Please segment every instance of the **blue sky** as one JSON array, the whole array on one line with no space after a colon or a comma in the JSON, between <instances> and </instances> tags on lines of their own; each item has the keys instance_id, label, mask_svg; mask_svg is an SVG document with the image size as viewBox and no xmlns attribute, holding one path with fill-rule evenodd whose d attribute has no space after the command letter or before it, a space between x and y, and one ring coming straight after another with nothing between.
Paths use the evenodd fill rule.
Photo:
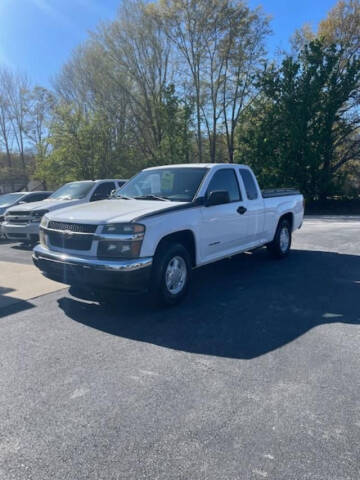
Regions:
<instances>
[{"instance_id":1,"label":"blue sky","mask_svg":"<svg viewBox=\"0 0 360 480\"><path fill-rule=\"evenodd\" d=\"M17 70L26 72L34 83L49 85L51 77L55 76L74 48L87 37L87 32L94 29L99 21L114 18L118 9L121 5L121 0L0 0L0 63L4 63ZM274 51L278 48L286 49L288 45L288 40L293 31L304 23L309 22L315 26L336 2L328 0L265 0L261 2L254 0L250 0L250 6L262 5L265 11L273 17L272 26L274 33L269 42L270 50Z\"/></svg>"}]
</instances>

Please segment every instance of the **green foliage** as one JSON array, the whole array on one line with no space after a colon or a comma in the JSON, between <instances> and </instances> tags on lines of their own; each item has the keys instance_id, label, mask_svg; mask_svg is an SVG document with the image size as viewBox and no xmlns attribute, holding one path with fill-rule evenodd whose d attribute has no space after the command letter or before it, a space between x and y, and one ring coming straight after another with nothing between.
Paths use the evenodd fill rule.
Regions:
<instances>
[{"instance_id":1,"label":"green foliage","mask_svg":"<svg viewBox=\"0 0 360 480\"><path fill-rule=\"evenodd\" d=\"M51 184L60 184L70 180L104 178L116 174L120 175L124 173L111 141L111 127L101 115L96 113L87 113L85 109L81 109L75 105L67 104L60 104L55 110L50 132L49 142L51 146L51 154L38 165L37 177L44 178Z\"/></svg>"},{"instance_id":2,"label":"green foliage","mask_svg":"<svg viewBox=\"0 0 360 480\"><path fill-rule=\"evenodd\" d=\"M318 39L306 45L297 58L286 56L279 69L273 66L263 73L259 81L262 94L249 110L238 133L238 148L237 161L248 163L253 166L263 185L283 186L290 185L298 186L307 197L314 196L324 197L338 190L339 169L348 162L356 159L359 154L357 130L359 126L359 120L355 103L358 93L360 78L360 59L355 57L344 62L341 56L341 51L333 45L325 46Z\"/></svg>"},{"instance_id":3,"label":"green foliage","mask_svg":"<svg viewBox=\"0 0 360 480\"><path fill-rule=\"evenodd\" d=\"M157 115L160 120L162 133L159 144L158 150L156 153L155 163L160 164L182 163L190 161L192 148L191 141L192 137L190 128L191 126L192 104L185 102L181 102L179 98L175 95L175 87L173 83L168 86L163 90L162 101L157 107Z\"/></svg>"},{"instance_id":4,"label":"green foliage","mask_svg":"<svg viewBox=\"0 0 360 480\"><path fill-rule=\"evenodd\" d=\"M341 0L320 24L317 33L306 26L295 34L293 45L297 55L284 57L280 66L263 67L266 62L265 40L270 31L268 18L260 8L252 9L243 0L158 0L149 3L145 0L123 0L117 18L110 22L100 24L87 41L76 49L57 77L54 93L42 87L32 88L25 76L0 67L0 147L3 157L0 167L0 177L14 185L15 179L34 177L32 157L36 158L35 178L52 187L69 180L106 177L128 177L146 166L197 161L229 162L238 161L252 165L263 186L298 186L307 197L359 192L360 137L359 44L359 0Z\"/></svg>"},{"instance_id":5,"label":"green foliage","mask_svg":"<svg viewBox=\"0 0 360 480\"><path fill-rule=\"evenodd\" d=\"M38 164L36 177L43 180L52 185L79 179L89 179L114 177L128 177L134 174L139 169L149 165L163 163L180 163L189 158L191 146L191 138L189 132L191 109L189 105L181 105L179 100L175 95L175 90L173 84L164 88L162 103L153 106L160 121L160 136L157 149L153 150L153 156L147 160L139 156L138 146L129 139L128 143L122 138L117 141L112 125L101 111L93 111L89 112L73 103L62 103L56 107L49 133L49 142L51 146L51 153ZM128 148L122 148L125 142Z\"/></svg>"}]
</instances>

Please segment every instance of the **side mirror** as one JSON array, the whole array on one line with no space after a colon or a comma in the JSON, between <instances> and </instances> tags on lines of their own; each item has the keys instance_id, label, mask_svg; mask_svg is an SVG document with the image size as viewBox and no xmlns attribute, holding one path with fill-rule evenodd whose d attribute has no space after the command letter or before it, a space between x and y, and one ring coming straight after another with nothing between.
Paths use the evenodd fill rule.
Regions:
<instances>
[{"instance_id":1,"label":"side mirror","mask_svg":"<svg viewBox=\"0 0 360 480\"><path fill-rule=\"evenodd\" d=\"M208 196L205 202L206 207L218 205L225 204L230 202L229 192L224 190L219 190L215 191L211 191Z\"/></svg>"},{"instance_id":2,"label":"side mirror","mask_svg":"<svg viewBox=\"0 0 360 480\"><path fill-rule=\"evenodd\" d=\"M116 196L116 189L113 189L110 193L108 198L115 198Z\"/></svg>"}]
</instances>

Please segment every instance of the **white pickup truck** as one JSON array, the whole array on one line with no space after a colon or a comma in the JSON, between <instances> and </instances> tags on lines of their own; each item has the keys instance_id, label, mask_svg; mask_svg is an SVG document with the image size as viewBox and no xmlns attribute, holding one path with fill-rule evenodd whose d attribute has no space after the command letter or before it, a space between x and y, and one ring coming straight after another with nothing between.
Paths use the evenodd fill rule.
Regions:
<instances>
[{"instance_id":1,"label":"white pickup truck","mask_svg":"<svg viewBox=\"0 0 360 480\"><path fill-rule=\"evenodd\" d=\"M2 227L2 232L8 239L30 244L36 244L39 238L39 228L41 219L44 214L52 211L76 205L105 199L109 197L112 191L122 186L127 180L104 179L104 180L70 182L61 187L45 200L34 202L30 204L25 204L7 209Z\"/></svg>"},{"instance_id":2,"label":"white pickup truck","mask_svg":"<svg viewBox=\"0 0 360 480\"><path fill-rule=\"evenodd\" d=\"M290 248L292 232L301 227L304 213L304 199L298 191L285 189L261 191L252 170L245 165L223 164L188 164L157 167L143 170L118 191L115 198L46 214L41 221L40 244L33 250L33 261L46 276L69 285L86 287L98 293L100 299L104 290L114 296L117 290L133 291L150 290L156 299L166 304L174 304L183 298L187 290L193 268L266 245L272 254L279 258L287 256Z\"/></svg>"}]
</instances>

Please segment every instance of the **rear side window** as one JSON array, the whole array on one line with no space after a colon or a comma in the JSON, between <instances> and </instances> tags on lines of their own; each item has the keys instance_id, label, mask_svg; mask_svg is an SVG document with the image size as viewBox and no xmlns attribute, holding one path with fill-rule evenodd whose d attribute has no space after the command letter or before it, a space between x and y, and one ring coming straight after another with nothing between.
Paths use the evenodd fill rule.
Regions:
<instances>
[{"instance_id":1,"label":"rear side window","mask_svg":"<svg viewBox=\"0 0 360 480\"><path fill-rule=\"evenodd\" d=\"M28 195L24 198L21 200L25 203L29 203L37 201L37 195L35 194L30 194Z\"/></svg>"},{"instance_id":2,"label":"rear side window","mask_svg":"<svg viewBox=\"0 0 360 480\"><path fill-rule=\"evenodd\" d=\"M49 194L35 193L37 194L32 194L27 196L23 201L26 203L37 202L37 201L41 201L49 196Z\"/></svg>"},{"instance_id":3,"label":"rear side window","mask_svg":"<svg viewBox=\"0 0 360 480\"><path fill-rule=\"evenodd\" d=\"M115 183L113 182L102 182L96 189L92 196L91 200L98 200L107 199L115 188Z\"/></svg>"},{"instance_id":4,"label":"rear side window","mask_svg":"<svg viewBox=\"0 0 360 480\"><path fill-rule=\"evenodd\" d=\"M229 192L230 202L240 201L241 197L238 183L234 169L230 168L219 170L216 172L211 180L207 190L207 196L213 191L225 190Z\"/></svg>"},{"instance_id":5,"label":"rear side window","mask_svg":"<svg viewBox=\"0 0 360 480\"><path fill-rule=\"evenodd\" d=\"M252 175L249 170L245 169L240 169L240 173L244 184L248 199L250 200L254 200L258 198L258 193L256 185Z\"/></svg>"},{"instance_id":6,"label":"rear side window","mask_svg":"<svg viewBox=\"0 0 360 480\"><path fill-rule=\"evenodd\" d=\"M50 193L48 192L45 192L37 194L39 195L39 200L43 200L48 198L50 195Z\"/></svg>"}]
</instances>

